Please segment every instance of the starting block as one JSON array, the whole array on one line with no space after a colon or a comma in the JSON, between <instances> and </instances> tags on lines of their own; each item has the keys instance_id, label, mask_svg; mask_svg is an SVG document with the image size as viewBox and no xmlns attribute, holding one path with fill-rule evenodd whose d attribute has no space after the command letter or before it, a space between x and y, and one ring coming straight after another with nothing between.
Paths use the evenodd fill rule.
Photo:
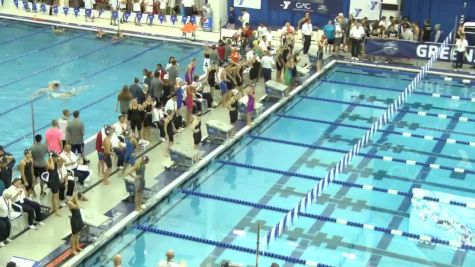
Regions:
<instances>
[{"instance_id":1,"label":"starting block","mask_svg":"<svg viewBox=\"0 0 475 267\"><path fill-rule=\"evenodd\" d=\"M195 163L199 161L199 152L193 149L186 149L176 146L172 146L170 150L170 155L171 159L173 162L173 167L183 167L187 168L192 167Z\"/></svg>"},{"instance_id":2,"label":"starting block","mask_svg":"<svg viewBox=\"0 0 475 267\"><path fill-rule=\"evenodd\" d=\"M297 81L301 83L305 82L310 76L310 69L297 66L297 72L298 74Z\"/></svg>"},{"instance_id":3,"label":"starting block","mask_svg":"<svg viewBox=\"0 0 475 267\"><path fill-rule=\"evenodd\" d=\"M268 96L272 98L277 98L279 99L284 97L288 89L288 86L284 84L271 80L270 80L265 83L265 91L267 95Z\"/></svg>"},{"instance_id":4,"label":"starting block","mask_svg":"<svg viewBox=\"0 0 475 267\"><path fill-rule=\"evenodd\" d=\"M208 133L208 137L212 140L225 141L231 137L232 133L234 127L230 124L226 123L216 120L210 120L206 122L206 124Z\"/></svg>"}]
</instances>

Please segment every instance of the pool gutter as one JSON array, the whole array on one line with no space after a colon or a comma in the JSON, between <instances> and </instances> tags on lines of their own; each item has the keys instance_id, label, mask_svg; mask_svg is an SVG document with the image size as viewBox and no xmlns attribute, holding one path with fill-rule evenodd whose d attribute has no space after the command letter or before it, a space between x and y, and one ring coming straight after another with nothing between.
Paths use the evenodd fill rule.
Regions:
<instances>
[{"instance_id":1,"label":"pool gutter","mask_svg":"<svg viewBox=\"0 0 475 267\"><path fill-rule=\"evenodd\" d=\"M225 151L243 137L250 131L268 117L276 110L288 102L308 85L318 78L334 65L338 62L334 60L326 65L321 71L316 73L313 75L289 94L289 97L285 97L281 99L260 115L255 120L253 126L244 126L233 138L228 140L214 150L195 165L181 175L151 198L149 200L145 205L146 205L144 213L140 213L135 211L132 212L108 230L94 242L88 246L79 254L65 262L64 266L77 266L84 260L113 238L128 226L156 205L163 199L171 193L178 187L211 162L219 155Z\"/></svg>"}]
</instances>

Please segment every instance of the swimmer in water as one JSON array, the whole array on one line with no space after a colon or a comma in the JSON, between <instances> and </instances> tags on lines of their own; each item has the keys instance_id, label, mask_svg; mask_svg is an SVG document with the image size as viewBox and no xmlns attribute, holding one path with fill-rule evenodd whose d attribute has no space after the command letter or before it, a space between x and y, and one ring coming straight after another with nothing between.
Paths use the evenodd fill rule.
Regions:
<instances>
[{"instance_id":1,"label":"swimmer in water","mask_svg":"<svg viewBox=\"0 0 475 267\"><path fill-rule=\"evenodd\" d=\"M124 38L124 35L123 34L119 29L116 34L112 37L112 41L118 41Z\"/></svg>"},{"instance_id":2,"label":"swimmer in water","mask_svg":"<svg viewBox=\"0 0 475 267\"><path fill-rule=\"evenodd\" d=\"M52 98L64 99L68 99L78 94L81 90L81 88L75 88L67 89L61 86L60 82L58 81L53 81L49 83L47 88L44 88L39 90L33 94L33 97L36 97L40 95L47 94Z\"/></svg>"},{"instance_id":3,"label":"swimmer in water","mask_svg":"<svg viewBox=\"0 0 475 267\"><path fill-rule=\"evenodd\" d=\"M52 31L55 33L64 33L65 31L65 29L58 26L52 26Z\"/></svg>"},{"instance_id":4,"label":"swimmer in water","mask_svg":"<svg viewBox=\"0 0 475 267\"><path fill-rule=\"evenodd\" d=\"M96 33L96 38L101 39L105 36L106 36L106 33L99 28L97 32Z\"/></svg>"}]
</instances>

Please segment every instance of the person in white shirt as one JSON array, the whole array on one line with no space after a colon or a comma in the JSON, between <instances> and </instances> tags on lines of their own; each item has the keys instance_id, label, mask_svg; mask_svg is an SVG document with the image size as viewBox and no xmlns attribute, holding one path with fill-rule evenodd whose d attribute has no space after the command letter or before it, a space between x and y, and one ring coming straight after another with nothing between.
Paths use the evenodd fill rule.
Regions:
<instances>
[{"instance_id":1,"label":"person in white shirt","mask_svg":"<svg viewBox=\"0 0 475 267\"><path fill-rule=\"evenodd\" d=\"M84 6L85 10L90 10L90 16L88 16L86 15L85 17L86 23L90 17L92 23L93 21L94 23L94 13L93 15L94 10L94 6L96 3L96 1L94 0L84 0Z\"/></svg>"},{"instance_id":2,"label":"person in white shirt","mask_svg":"<svg viewBox=\"0 0 475 267\"><path fill-rule=\"evenodd\" d=\"M9 216L13 211L11 203L11 195L9 191L8 190L4 190L3 194L4 195L0 197L0 247L4 247L5 246L5 242L9 242L8 243L12 241L9 237L11 232L11 225Z\"/></svg>"},{"instance_id":3,"label":"person in white shirt","mask_svg":"<svg viewBox=\"0 0 475 267\"><path fill-rule=\"evenodd\" d=\"M70 111L66 109L64 110L63 111L63 115L62 117L58 119L58 124L59 128L63 134L63 140L62 138L63 148L66 143L68 139L67 136L68 138L67 130L70 119Z\"/></svg>"},{"instance_id":4,"label":"person in white shirt","mask_svg":"<svg viewBox=\"0 0 475 267\"><path fill-rule=\"evenodd\" d=\"M244 26L248 23L250 24L250 15L247 10L243 8L242 10L241 8L242 15L239 19L242 23L243 27Z\"/></svg>"},{"instance_id":5,"label":"person in white shirt","mask_svg":"<svg viewBox=\"0 0 475 267\"><path fill-rule=\"evenodd\" d=\"M175 255L173 251L174 250L168 250L166 253L166 260L161 260L158 265L158 267L186 267L186 262L182 261L178 264L179 263L174 262Z\"/></svg>"},{"instance_id":6,"label":"person in white shirt","mask_svg":"<svg viewBox=\"0 0 475 267\"><path fill-rule=\"evenodd\" d=\"M12 202L19 206L13 205L13 210L20 211L19 205L23 211L28 214L28 223L30 229L36 229L35 222L40 225L44 225L45 224L41 221L45 218L41 212L41 207L39 203L31 200L26 197L26 190L22 183L20 178L15 178L13 181L11 186L7 189L11 197Z\"/></svg>"},{"instance_id":7,"label":"person in white shirt","mask_svg":"<svg viewBox=\"0 0 475 267\"><path fill-rule=\"evenodd\" d=\"M153 0L145 0L145 13L152 14L153 14L153 4L154 4Z\"/></svg>"},{"instance_id":8,"label":"person in white shirt","mask_svg":"<svg viewBox=\"0 0 475 267\"><path fill-rule=\"evenodd\" d=\"M262 38L263 35L264 37L264 33L265 35L268 31L267 27L262 23L260 23L257 29L258 34L258 38Z\"/></svg>"},{"instance_id":9,"label":"person in white shirt","mask_svg":"<svg viewBox=\"0 0 475 267\"><path fill-rule=\"evenodd\" d=\"M267 51L263 57L261 59L262 72L264 79L265 83L266 82L269 80L271 80L272 73L272 69L275 65L276 64L273 57L271 55L270 51Z\"/></svg>"},{"instance_id":10,"label":"person in white shirt","mask_svg":"<svg viewBox=\"0 0 475 267\"><path fill-rule=\"evenodd\" d=\"M63 151L60 155L66 169L71 171L75 174L73 175L78 178L78 182L83 186L90 174L90 172L83 167L85 166L81 166L79 171L78 168L80 166L78 162L78 158L75 153L74 154L71 150L71 146L70 144L66 144Z\"/></svg>"},{"instance_id":11,"label":"person in white shirt","mask_svg":"<svg viewBox=\"0 0 475 267\"><path fill-rule=\"evenodd\" d=\"M351 53L352 55L352 60L358 60L358 56L360 52L361 44L362 40L365 35L365 33L364 29L361 25L360 22L356 22L356 25L351 28L350 33L350 37L352 41Z\"/></svg>"},{"instance_id":12,"label":"person in white shirt","mask_svg":"<svg viewBox=\"0 0 475 267\"><path fill-rule=\"evenodd\" d=\"M312 24L310 23L310 19L306 18L302 26L302 33L304 37L303 52L304 55L307 55L310 47L311 42L312 30Z\"/></svg>"},{"instance_id":13,"label":"person in white shirt","mask_svg":"<svg viewBox=\"0 0 475 267\"><path fill-rule=\"evenodd\" d=\"M454 68L455 71L462 68L463 66L464 57L468 46L468 43L466 39L465 38L465 34L463 33L461 33L456 41L455 45L456 55L456 62Z\"/></svg>"},{"instance_id":14,"label":"person in white shirt","mask_svg":"<svg viewBox=\"0 0 475 267\"><path fill-rule=\"evenodd\" d=\"M185 16L193 16L193 6L195 5L194 0L182 0L182 4L185 10Z\"/></svg>"},{"instance_id":15,"label":"person in white shirt","mask_svg":"<svg viewBox=\"0 0 475 267\"><path fill-rule=\"evenodd\" d=\"M141 25L139 20L137 16L141 13L141 1L139 0L133 0L133 12L135 13L135 17L134 19L135 25L141 26L139 25Z\"/></svg>"}]
</instances>

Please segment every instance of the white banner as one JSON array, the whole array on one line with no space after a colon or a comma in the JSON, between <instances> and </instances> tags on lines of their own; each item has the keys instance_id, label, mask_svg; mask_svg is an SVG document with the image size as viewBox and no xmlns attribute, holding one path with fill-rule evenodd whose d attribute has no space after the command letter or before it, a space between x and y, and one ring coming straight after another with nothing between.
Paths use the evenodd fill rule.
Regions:
<instances>
[{"instance_id":1,"label":"white banner","mask_svg":"<svg viewBox=\"0 0 475 267\"><path fill-rule=\"evenodd\" d=\"M261 9L261 1L263 0L234 0L234 7L238 7L256 9Z\"/></svg>"},{"instance_id":2,"label":"white banner","mask_svg":"<svg viewBox=\"0 0 475 267\"><path fill-rule=\"evenodd\" d=\"M381 0L351 0L350 5L350 14L353 14L355 18L360 19L364 19L362 18L366 17L370 20L378 20L380 19L381 7Z\"/></svg>"}]
</instances>

